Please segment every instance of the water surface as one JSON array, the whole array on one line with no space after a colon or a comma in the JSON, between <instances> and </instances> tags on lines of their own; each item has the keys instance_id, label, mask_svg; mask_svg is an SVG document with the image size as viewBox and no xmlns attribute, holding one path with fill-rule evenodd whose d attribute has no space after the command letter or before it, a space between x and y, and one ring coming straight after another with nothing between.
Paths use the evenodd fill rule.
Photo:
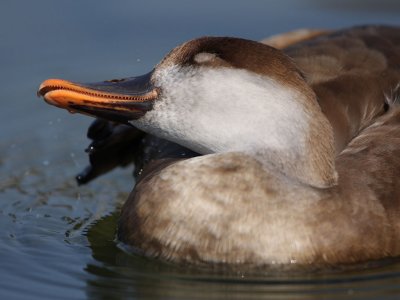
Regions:
<instances>
[{"instance_id":1,"label":"water surface","mask_svg":"<svg viewBox=\"0 0 400 300\"><path fill-rule=\"evenodd\" d=\"M168 264L125 253L118 248L114 240L118 211L133 185L132 168L117 170L83 187L77 187L73 177L87 164L83 150L88 142L85 137L86 129L91 120L83 116L73 115L49 106L35 96L36 90L41 81L52 76L80 81L93 81L137 75L147 72L173 47L186 40L203 35L227 35L259 40L266 36L300 27L337 28L358 24L377 23L400 24L400 3L396 1L288 1L182 1L50 1L2 1L0 13L0 77L1 93L0 126L0 299L83 299L87 298L126 299L158 298L163 299L218 298L237 299L330 299L354 298L363 299L396 299L400 292L400 264L394 261L363 265L354 270L341 270L302 274L294 273L207 270Z\"/></svg>"}]
</instances>

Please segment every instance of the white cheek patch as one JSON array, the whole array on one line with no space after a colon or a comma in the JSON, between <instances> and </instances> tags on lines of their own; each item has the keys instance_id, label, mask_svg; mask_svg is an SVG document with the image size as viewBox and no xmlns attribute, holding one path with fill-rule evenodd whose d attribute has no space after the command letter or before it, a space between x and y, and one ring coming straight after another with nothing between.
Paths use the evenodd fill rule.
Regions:
<instances>
[{"instance_id":1,"label":"white cheek patch","mask_svg":"<svg viewBox=\"0 0 400 300\"><path fill-rule=\"evenodd\" d=\"M196 67L169 66L154 73L155 85L161 88L161 97L156 102L152 110L148 112L138 120L134 121L134 125L146 131L180 144L202 154L229 151L239 151L249 149L288 149L304 146L307 138L309 120L297 98L299 94L287 86L268 78L243 69ZM200 53L202 58L210 53Z\"/></svg>"},{"instance_id":2,"label":"white cheek patch","mask_svg":"<svg viewBox=\"0 0 400 300\"><path fill-rule=\"evenodd\" d=\"M212 60L216 58L216 54L212 53L203 52L196 54L194 58L194 61L198 63L205 63Z\"/></svg>"}]
</instances>

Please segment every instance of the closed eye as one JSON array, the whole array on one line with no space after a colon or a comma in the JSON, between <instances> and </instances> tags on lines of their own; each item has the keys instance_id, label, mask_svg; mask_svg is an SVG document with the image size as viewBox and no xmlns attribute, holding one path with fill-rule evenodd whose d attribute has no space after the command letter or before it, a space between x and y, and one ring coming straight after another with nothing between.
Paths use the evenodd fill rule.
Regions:
<instances>
[{"instance_id":1,"label":"closed eye","mask_svg":"<svg viewBox=\"0 0 400 300\"><path fill-rule=\"evenodd\" d=\"M215 60L217 58L217 54L214 53L202 52L197 54L194 57L194 61L197 63L201 64L202 63L206 63Z\"/></svg>"}]
</instances>

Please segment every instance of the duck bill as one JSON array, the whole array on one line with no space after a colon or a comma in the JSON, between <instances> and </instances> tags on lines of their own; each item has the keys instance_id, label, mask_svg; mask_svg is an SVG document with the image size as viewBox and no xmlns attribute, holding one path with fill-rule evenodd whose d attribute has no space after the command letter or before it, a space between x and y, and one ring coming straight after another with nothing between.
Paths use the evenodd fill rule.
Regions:
<instances>
[{"instance_id":1,"label":"duck bill","mask_svg":"<svg viewBox=\"0 0 400 300\"><path fill-rule=\"evenodd\" d=\"M151 78L152 72L142 76L94 83L77 83L59 79L48 79L41 84L38 91L38 96L42 96L47 103L67 110L71 112L76 112L88 115L122 123L127 123L131 120L138 119L148 111L152 109L153 105L159 94L159 90L152 84Z\"/></svg>"}]
</instances>

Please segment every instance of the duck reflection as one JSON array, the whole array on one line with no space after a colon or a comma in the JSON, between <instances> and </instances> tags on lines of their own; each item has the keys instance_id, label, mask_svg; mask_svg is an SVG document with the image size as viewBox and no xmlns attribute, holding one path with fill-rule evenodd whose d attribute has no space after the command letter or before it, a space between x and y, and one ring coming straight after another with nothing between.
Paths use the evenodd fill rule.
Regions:
<instances>
[{"instance_id":1,"label":"duck reflection","mask_svg":"<svg viewBox=\"0 0 400 300\"><path fill-rule=\"evenodd\" d=\"M321 297L337 297L350 298L370 295L371 289L381 290L382 285L388 283L392 285L400 284L400 279L393 270L393 261L381 261L355 266L355 269L340 269L308 272L293 269L290 273L280 270L258 270L210 268L201 268L192 266L171 264L157 260L145 258L139 254L128 253L119 248L115 238L119 213L118 209L115 212L102 218L90 226L87 231L87 236L94 260L86 265L85 271L89 274L86 284L87 299L192 299L196 298L213 299L269 299L277 297L281 299L321 299Z\"/></svg>"}]
</instances>

